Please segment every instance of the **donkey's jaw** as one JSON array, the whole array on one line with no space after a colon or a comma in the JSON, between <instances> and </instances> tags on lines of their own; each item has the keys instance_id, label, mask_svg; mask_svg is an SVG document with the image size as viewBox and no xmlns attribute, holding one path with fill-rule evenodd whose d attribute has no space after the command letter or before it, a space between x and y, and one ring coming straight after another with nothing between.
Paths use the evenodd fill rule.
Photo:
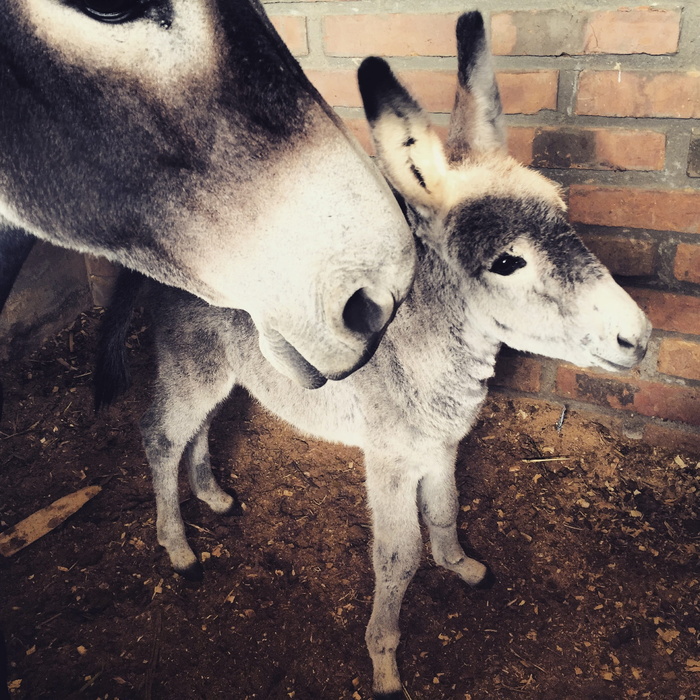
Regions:
<instances>
[{"instance_id":1,"label":"donkey's jaw","mask_svg":"<svg viewBox=\"0 0 700 700\"><path fill-rule=\"evenodd\" d=\"M271 330L265 333L261 333L259 337L259 346L263 355L277 371L307 389L317 389L326 384L327 379L297 351L295 347L290 343L277 331Z\"/></svg>"}]
</instances>

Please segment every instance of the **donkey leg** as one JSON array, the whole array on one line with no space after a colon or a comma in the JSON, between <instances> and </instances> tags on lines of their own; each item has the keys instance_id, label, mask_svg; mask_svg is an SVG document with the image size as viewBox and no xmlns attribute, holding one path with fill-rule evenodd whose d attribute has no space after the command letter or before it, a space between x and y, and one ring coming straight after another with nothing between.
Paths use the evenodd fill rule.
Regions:
<instances>
[{"instance_id":1,"label":"donkey leg","mask_svg":"<svg viewBox=\"0 0 700 700\"><path fill-rule=\"evenodd\" d=\"M373 460L367 455L367 479L368 499L373 521L373 565L375 576L375 590L372 612L365 636L367 646L373 665L373 692L376 700L403 700L403 694L396 661L396 650L400 640L399 621L400 608L405 592L419 565L421 550L421 537L416 503L417 475L402 465L384 460Z\"/></svg>"},{"instance_id":2,"label":"donkey leg","mask_svg":"<svg viewBox=\"0 0 700 700\"><path fill-rule=\"evenodd\" d=\"M160 378L156 385L156 399L141 420L141 430L147 458L152 471L157 513L157 536L159 544L166 549L174 569L187 578L196 580L202 577L202 567L187 542L179 505L178 470L180 460L188 444L212 410L230 391L233 381L221 377L215 382L209 382L204 391L196 376L179 375L176 381L165 381ZM166 371L160 375L168 376Z\"/></svg>"},{"instance_id":3,"label":"donkey leg","mask_svg":"<svg viewBox=\"0 0 700 700\"><path fill-rule=\"evenodd\" d=\"M189 482L195 496L206 503L215 513L222 515L240 515L242 512L240 504L235 494L230 494L220 487L212 473L210 456L208 446L208 435L212 420L215 412L211 412L187 446L185 454L188 471Z\"/></svg>"},{"instance_id":4,"label":"donkey leg","mask_svg":"<svg viewBox=\"0 0 700 700\"><path fill-rule=\"evenodd\" d=\"M433 558L437 564L456 573L469 585L476 588L486 588L492 585L493 577L487 566L480 562L467 556L458 540L456 521L458 513L458 497L454 475L454 465L456 457L456 450L447 450L441 456L432 455L430 469L422 478L419 487L419 501L421 512L429 530Z\"/></svg>"}]
</instances>

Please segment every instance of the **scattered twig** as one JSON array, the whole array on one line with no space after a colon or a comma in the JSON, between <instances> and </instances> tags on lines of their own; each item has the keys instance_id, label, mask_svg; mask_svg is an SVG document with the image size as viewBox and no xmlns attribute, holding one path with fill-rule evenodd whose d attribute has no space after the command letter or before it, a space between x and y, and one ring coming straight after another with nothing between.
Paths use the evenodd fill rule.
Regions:
<instances>
[{"instance_id":1,"label":"scattered twig","mask_svg":"<svg viewBox=\"0 0 700 700\"><path fill-rule=\"evenodd\" d=\"M314 480L307 476L295 460L291 460L291 465L295 467L301 475L306 482L314 488L319 488L318 484L315 483Z\"/></svg>"},{"instance_id":2,"label":"scattered twig","mask_svg":"<svg viewBox=\"0 0 700 700\"><path fill-rule=\"evenodd\" d=\"M155 678L155 674L159 659L160 653L162 626L162 612L159 607L155 612L155 623L154 636L151 650L151 654L146 672L144 700L153 700L153 687Z\"/></svg>"},{"instance_id":3,"label":"scattered twig","mask_svg":"<svg viewBox=\"0 0 700 700\"><path fill-rule=\"evenodd\" d=\"M534 463L551 462L566 461L570 460L575 459L575 457L563 456L557 456L553 457L527 458L521 459L522 462L527 463Z\"/></svg>"},{"instance_id":4,"label":"scattered twig","mask_svg":"<svg viewBox=\"0 0 700 700\"><path fill-rule=\"evenodd\" d=\"M530 660L522 656L516 651L513 649L511 649L512 653L517 657L523 661L531 665L535 668L539 670L546 675L548 675L547 671L543 668Z\"/></svg>"},{"instance_id":5,"label":"scattered twig","mask_svg":"<svg viewBox=\"0 0 700 700\"><path fill-rule=\"evenodd\" d=\"M567 407L568 406L564 405L560 416L558 420L555 425L557 432L561 432L565 419L567 411Z\"/></svg>"}]
</instances>

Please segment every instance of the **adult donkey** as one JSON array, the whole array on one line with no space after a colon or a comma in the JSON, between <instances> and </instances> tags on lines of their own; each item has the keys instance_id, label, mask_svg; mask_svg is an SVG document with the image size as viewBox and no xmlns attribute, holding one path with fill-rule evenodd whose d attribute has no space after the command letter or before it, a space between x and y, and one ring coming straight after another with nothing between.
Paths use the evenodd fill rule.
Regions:
<instances>
[{"instance_id":1,"label":"adult donkey","mask_svg":"<svg viewBox=\"0 0 700 700\"><path fill-rule=\"evenodd\" d=\"M393 185L406 199L416 238L419 262L414 286L371 362L347 380L307 393L276 373L269 372L257 346L257 331L246 314L207 307L184 293L161 286L153 290L158 368L154 402L140 422L156 493L158 542L165 547L175 568L185 574L198 568L197 559L187 542L178 499L178 466L184 454L194 494L221 514L234 502L213 480L207 444L208 428L217 406L237 383L247 388L264 406L307 433L363 448L373 526L374 604L365 639L374 665L374 691L377 698L403 699L396 661L401 601L421 559L420 513L428 526L434 560L473 586L485 586L492 579L485 565L467 556L459 542L456 523L458 508L454 471L458 443L470 430L484 401L500 344L605 369L628 369L643 358L651 329L643 312L591 254L567 223L558 186L506 156L500 103L480 13L468 13L457 23L459 84L446 153L423 112L381 59L367 59L360 68L360 87L381 164Z\"/></svg>"},{"instance_id":2,"label":"adult donkey","mask_svg":"<svg viewBox=\"0 0 700 700\"><path fill-rule=\"evenodd\" d=\"M246 309L258 329L262 353L280 371L308 388L347 376L369 358L414 276L415 252L409 229L388 187L308 81L276 33L258 0L0 0L0 308L35 236L64 247L100 255L200 297L213 305Z\"/></svg>"}]
</instances>

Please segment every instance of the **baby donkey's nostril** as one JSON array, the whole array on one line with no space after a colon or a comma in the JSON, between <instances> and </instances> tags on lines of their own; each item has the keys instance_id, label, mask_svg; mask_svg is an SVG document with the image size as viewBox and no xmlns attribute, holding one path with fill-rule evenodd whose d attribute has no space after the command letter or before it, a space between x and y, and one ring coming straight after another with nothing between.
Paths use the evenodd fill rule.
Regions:
<instances>
[{"instance_id":1,"label":"baby donkey's nostril","mask_svg":"<svg viewBox=\"0 0 700 700\"><path fill-rule=\"evenodd\" d=\"M624 349L632 349L636 347L636 343L631 342L619 335L618 334L617 340L619 345Z\"/></svg>"},{"instance_id":2,"label":"baby donkey's nostril","mask_svg":"<svg viewBox=\"0 0 700 700\"><path fill-rule=\"evenodd\" d=\"M395 312L395 303L393 295L387 291L382 297L376 300L371 297L368 289L362 288L353 294L347 302L343 312L343 319L346 327L352 331L366 335L381 331L392 318Z\"/></svg>"}]
</instances>

